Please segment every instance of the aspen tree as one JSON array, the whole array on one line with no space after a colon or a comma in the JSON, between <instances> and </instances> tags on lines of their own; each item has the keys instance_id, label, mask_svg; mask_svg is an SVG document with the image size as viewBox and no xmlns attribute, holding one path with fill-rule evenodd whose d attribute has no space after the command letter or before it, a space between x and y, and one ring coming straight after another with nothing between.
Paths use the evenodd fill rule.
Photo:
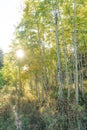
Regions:
<instances>
[{"instance_id":1,"label":"aspen tree","mask_svg":"<svg viewBox=\"0 0 87 130\"><path fill-rule=\"evenodd\" d=\"M59 11L57 7L56 8L54 13L55 17L55 29L56 41L57 55L58 63L57 68L58 66L57 70L58 68L57 72L58 70L58 88L59 86L58 95L59 99L63 98L62 97L62 79L61 68L61 64L60 53L60 49L59 36L59 27L58 22L59 18L58 20L59 16L58 18L59 12ZM59 1L56 1L56 5L60 4L59 3Z\"/></svg>"},{"instance_id":2,"label":"aspen tree","mask_svg":"<svg viewBox=\"0 0 87 130\"><path fill-rule=\"evenodd\" d=\"M74 45L75 59L75 92L76 96L75 94L76 98L76 103L78 106L78 63L77 50L77 38L76 34L77 36L76 25L76 0L74 0L74 37L73 35L74 39Z\"/></svg>"}]
</instances>

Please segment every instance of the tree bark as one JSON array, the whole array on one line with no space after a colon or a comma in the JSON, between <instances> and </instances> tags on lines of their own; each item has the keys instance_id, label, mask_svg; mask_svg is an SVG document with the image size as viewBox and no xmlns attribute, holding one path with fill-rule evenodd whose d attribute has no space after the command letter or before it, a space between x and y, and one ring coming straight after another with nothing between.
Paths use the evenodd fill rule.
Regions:
<instances>
[{"instance_id":1,"label":"tree bark","mask_svg":"<svg viewBox=\"0 0 87 130\"><path fill-rule=\"evenodd\" d=\"M74 0L74 45L75 59L75 92L76 96L75 94L76 98L76 103L78 106L78 63L77 50L77 38L76 33L77 35L76 28L76 0Z\"/></svg>"},{"instance_id":2,"label":"tree bark","mask_svg":"<svg viewBox=\"0 0 87 130\"><path fill-rule=\"evenodd\" d=\"M58 98L61 99L62 97L62 80L61 67L60 53L60 49L59 38L58 25L58 15L56 11L55 18L55 29L56 35L55 33L56 37L56 43L57 53L58 65L57 64L58 70L58 84L59 88L58 93Z\"/></svg>"}]
</instances>

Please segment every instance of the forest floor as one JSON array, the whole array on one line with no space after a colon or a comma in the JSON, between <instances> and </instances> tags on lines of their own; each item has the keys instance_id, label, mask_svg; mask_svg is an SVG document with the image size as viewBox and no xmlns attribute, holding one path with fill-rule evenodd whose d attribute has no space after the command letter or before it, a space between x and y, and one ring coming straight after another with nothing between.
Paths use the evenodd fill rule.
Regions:
<instances>
[{"instance_id":1,"label":"forest floor","mask_svg":"<svg viewBox=\"0 0 87 130\"><path fill-rule=\"evenodd\" d=\"M43 105L40 104L42 103L38 101L36 96L31 91L27 89L23 91L23 95L21 95L20 100L18 100L18 96L15 88L13 87L5 87L2 89L0 89L0 130L59 130L57 129L62 130L67 129L65 130L73 130L77 129L78 125L77 116L79 117L79 122L80 130L87 130L85 129L87 122L87 117L85 113L85 106L83 102L84 101L81 101L77 108L74 100L72 100L69 102L66 101L68 100L61 100L60 104L58 104L57 100L54 96L52 99L52 94L54 94L55 96L54 90L51 95L51 100L50 98L46 98L46 100ZM72 97L74 96L72 95L71 95ZM69 129L68 128L69 126Z\"/></svg>"}]
</instances>

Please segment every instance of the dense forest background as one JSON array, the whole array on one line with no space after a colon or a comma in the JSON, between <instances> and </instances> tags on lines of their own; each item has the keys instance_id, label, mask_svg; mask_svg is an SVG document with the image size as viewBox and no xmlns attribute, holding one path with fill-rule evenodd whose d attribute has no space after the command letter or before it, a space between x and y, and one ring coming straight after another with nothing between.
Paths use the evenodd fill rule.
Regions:
<instances>
[{"instance_id":1,"label":"dense forest background","mask_svg":"<svg viewBox=\"0 0 87 130\"><path fill-rule=\"evenodd\" d=\"M87 1L85 0L24 0L23 15L22 13L21 22L17 26L14 34L14 38L10 46L10 51L4 55L2 50L0 50L0 130L87 130ZM17 56L17 52L19 50L22 52L20 57Z\"/></svg>"}]
</instances>

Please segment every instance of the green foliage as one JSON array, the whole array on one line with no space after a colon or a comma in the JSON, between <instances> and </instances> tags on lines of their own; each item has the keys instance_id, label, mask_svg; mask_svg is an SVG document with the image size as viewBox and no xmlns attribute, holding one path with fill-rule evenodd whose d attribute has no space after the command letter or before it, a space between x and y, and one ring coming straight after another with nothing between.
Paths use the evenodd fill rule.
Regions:
<instances>
[{"instance_id":1,"label":"green foliage","mask_svg":"<svg viewBox=\"0 0 87 130\"><path fill-rule=\"evenodd\" d=\"M15 124L14 123L14 119L12 111L12 109L9 103L2 103L5 105L1 106L0 104L0 129L5 130L13 130L11 129L16 130Z\"/></svg>"},{"instance_id":2,"label":"green foliage","mask_svg":"<svg viewBox=\"0 0 87 130\"><path fill-rule=\"evenodd\" d=\"M0 70L0 88L2 88L4 83L4 78L2 72L2 70Z\"/></svg>"},{"instance_id":3,"label":"green foliage","mask_svg":"<svg viewBox=\"0 0 87 130\"><path fill-rule=\"evenodd\" d=\"M57 121L57 119L50 115L47 114L49 113L45 113L44 115L43 113L43 119L45 122L46 126L46 130L53 130L55 125L56 125ZM57 130L57 128L54 129Z\"/></svg>"},{"instance_id":4,"label":"green foliage","mask_svg":"<svg viewBox=\"0 0 87 130\"><path fill-rule=\"evenodd\" d=\"M4 55L2 50L0 48L0 70L2 68L3 64L3 59Z\"/></svg>"}]
</instances>

